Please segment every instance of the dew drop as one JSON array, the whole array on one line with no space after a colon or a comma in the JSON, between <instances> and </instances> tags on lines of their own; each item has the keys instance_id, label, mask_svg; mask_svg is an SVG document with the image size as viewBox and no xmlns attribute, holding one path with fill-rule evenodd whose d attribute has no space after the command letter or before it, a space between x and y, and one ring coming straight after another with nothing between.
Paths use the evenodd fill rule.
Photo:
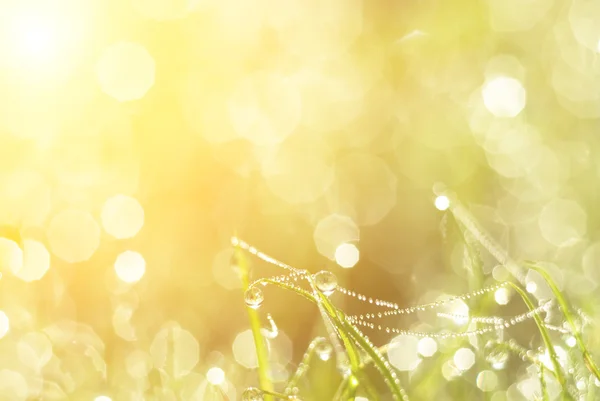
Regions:
<instances>
[{"instance_id":1,"label":"dew drop","mask_svg":"<svg viewBox=\"0 0 600 401\"><path fill-rule=\"evenodd\" d=\"M326 295L330 295L334 292L338 285L337 278L332 272L326 271L325 270L317 273L314 276L316 287Z\"/></svg>"},{"instance_id":2,"label":"dew drop","mask_svg":"<svg viewBox=\"0 0 600 401\"><path fill-rule=\"evenodd\" d=\"M254 387L248 387L242 394L242 401L262 401L264 400L263 396L263 392L259 389Z\"/></svg>"},{"instance_id":3,"label":"dew drop","mask_svg":"<svg viewBox=\"0 0 600 401\"><path fill-rule=\"evenodd\" d=\"M494 369L498 370L503 369L509 357L509 354L502 344L500 344L493 342L489 342L486 346L484 351L487 362L491 364Z\"/></svg>"},{"instance_id":4,"label":"dew drop","mask_svg":"<svg viewBox=\"0 0 600 401\"><path fill-rule=\"evenodd\" d=\"M326 361L330 359L332 352L332 347L330 343L326 341L322 341L317 344L315 348L315 351L318 356L322 361Z\"/></svg>"},{"instance_id":5,"label":"dew drop","mask_svg":"<svg viewBox=\"0 0 600 401\"><path fill-rule=\"evenodd\" d=\"M254 309L258 309L264 300L264 296L261 289L257 287L252 287L245 291L244 299L247 306Z\"/></svg>"}]
</instances>

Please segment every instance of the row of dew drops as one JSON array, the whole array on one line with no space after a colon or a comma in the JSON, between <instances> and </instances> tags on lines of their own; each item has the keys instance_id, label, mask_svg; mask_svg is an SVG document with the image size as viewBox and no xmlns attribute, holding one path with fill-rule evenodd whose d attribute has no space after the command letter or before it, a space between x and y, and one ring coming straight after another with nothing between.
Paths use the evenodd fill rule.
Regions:
<instances>
[{"instance_id":1,"label":"row of dew drops","mask_svg":"<svg viewBox=\"0 0 600 401\"><path fill-rule=\"evenodd\" d=\"M256 310L264 303L264 295L258 284L264 286L274 283L282 283L292 288L302 289L292 283L302 279L307 280L315 286L319 291L328 296L337 291L342 294L387 310L376 313L368 313L364 315L346 316L346 320L351 324L389 333L409 335L424 338L434 338L443 339L476 336L496 331L498 339L488 341L484 348L485 359L495 369L503 369L509 358L509 352L513 352L523 360L539 365L543 362L545 350L541 346L537 351L529 350L520 346L513 340L503 341L503 330L533 318L536 314L545 313L548 318L554 303L550 301L542 301L537 308L509 319L498 317L473 317L439 312L436 316L464 323L471 321L481 326L474 330L459 332L422 333L374 324L373 320L393 315L406 314L435 309L446 304L487 294L505 288L507 283L501 283L472 292L417 306L402 308L396 303L369 297L344 288L338 285L337 277L332 272L324 270L314 274L304 270L295 268L265 254L237 237L233 237L231 241L233 246L238 247L266 262L287 270L288 274L274 277L258 279L250 284L244 295L245 305ZM311 357L314 353L323 361L329 360L333 352L333 346L323 337L317 337L310 344L294 376L287 387L285 397L291 401L299 401L298 389L292 385L306 370ZM242 401L262 401L266 393L262 390L254 387L249 387L242 394ZM567 345L572 346L571 332L565 328L546 324L546 328L565 334ZM274 323L269 314L268 318L273 327ZM346 369L342 374L348 374Z\"/></svg>"}]
</instances>

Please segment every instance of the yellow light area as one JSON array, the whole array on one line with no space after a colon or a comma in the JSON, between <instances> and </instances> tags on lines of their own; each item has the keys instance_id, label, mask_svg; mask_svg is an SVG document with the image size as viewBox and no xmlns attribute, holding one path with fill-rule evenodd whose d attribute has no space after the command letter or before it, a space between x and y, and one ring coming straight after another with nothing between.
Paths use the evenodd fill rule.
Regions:
<instances>
[{"instance_id":1,"label":"yellow light area","mask_svg":"<svg viewBox=\"0 0 600 401\"><path fill-rule=\"evenodd\" d=\"M448 209L450 205L450 201L448 197L443 195L436 197L436 198L434 203L436 208L441 211L444 211Z\"/></svg>"},{"instance_id":2,"label":"yellow light area","mask_svg":"<svg viewBox=\"0 0 600 401\"><path fill-rule=\"evenodd\" d=\"M4 399L14 401L24 401L28 399L29 395L29 385L25 377L20 373L16 371L7 369L2 369L0 372L0 393Z\"/></svg>"},{"instance_id":3,"label":"yellow light area","mask_svg":"<svg viewBox=\"0 0 600 401\"><path fill-rule=\"evenodd\" d=\"M50 254L45 245L39 241L27 239L23 241L23 264L21 268L15 272L15 275L24 281L29 282L39 280L46 274L50 267Z\"/></svg>"},{"instance_id":4,"label":"yellow light area","mask_svg":"<svg viewBox=\"0 0 600 401\"><path fill-rule=\"evenodd\" d=\"M94 398L94 401L111 401L113 400L109 397L104 395L101 395Z\"/></svg>"},{"instance_id":5,"label":"yellow light area","mask_svg":"<svg viewBox=\"0 0 600 401\"><path fill-rule=\"evenodd\" d=\"M149 354L143 351L138 349L133 351L127 356L125 361L126 365L126 369L129 375L135 378L141 378L146 377L152 368L152 362L151 358Z\"/></svg>"},{"instance_id":6,"label":"yellow light area","mask_svg":"<svg viewBox=\"0 0 600 401\"><path fill-rule=\"evenodd\" d=\"M484 103L489 112L498 117L515 117L524 109L526 102L526 92L520 81L511 77L499 76L486 81L482 89L482 94Z\"/></svg>"},{"instance_id":7,"label":"yellow light area","mask_svg":"<svg viewBox=\"0 0 600 401\"><path fill-rule=\"evenodd\" d=\"M38 332L30 332L21 337L17 345L17 351L19 359L23 364L37 371L45 366L50 360L53 354L52 348L52 344L45 334Z\"/></svg>"},{"instance_id":8,"label":"yellow light area","mask_svg":"<svg viewBox=\"0 0 600 401\"><path fill-rule=\"evenodd\" d=\"M300 120L302 104L299 89L296 83L291 79L275 73L259 73L242 80L228 102L229 116L237 133L243 137L258 145L273 145L282 142L297 126Z\"/></svg>"},{"instance_id":9,"label":"yellow light area","mask_svg":"<svg viewBox=\"0 0 600 401\"><path fill-rule=\"evenodd\" d=\"M117 275L121 280L127 283L134 283L140 280L144 275L146 268L146 263L143 257L140 253L132 251L125 251L118 256L114 264L114 268Z\"/></svg>"},{"instance_id":10,"label":"yellow light area","mask_svg":"<svg viewBox=\"0 0 600 401\"><path fill-rule=\"evenodd\" d=\"M201 0L133 0L132 3L136 11L145 18L161 21L166 20L171 20L183 18L197 7Z\"/></svg>"},{"instance_id":11,"label":"yellow light area","mask_svg":"<svg viewBox=\"0 0 600 401\"><path fill-rule=\"evenodd\" d=\"M8 317L5 312L0 310L0 339L4 337L8 332L10 328L9 318Z\"/></svg>"},{"instance_id":12,"label":"yellow light area","mask_svg":"<svg viewBox=\"0 0 600 401\"><path fill-rule=\"evenodd\" d=\"M135 198L119 194L108 199L105 203L102 210L101 217L102 224L105 231L117 239L122 239L134 237L142 227L144 223L144 212L143 208Z\"/></svg>"},{"instance_id":13,"label":"yellow light area","mask_svg":"<svg viewBox=\"0 0 600 401\"><path fill-rule=\"evenodd\" d=\"M40 78L57 77L68 77L77 60L82 54L80 50L86 36L86 15L81 5L72 0L58 0L51 4L37 3L30 1L16 2L3 9L8 34L1 44L3 56L16 71L28 80L36 80Z\"/></svg>"},{"instance_id":14,"label":"yellow light area","mask_svg":"<svg viewBox=\"0 0 600 401\"><path fill-rule=\"evenodd\" d=\"M337 264L344 268L351 268L355 266L359 261L360 253L356 245L349 243L345 243L338 246L335 253L335 259Z\"/></svg>"},{"instance_id":15,"label":"yellow light area","mask_svg":"<svg viewBox=\"0 0 600 401\"><path fill-rule=\"evenodd\" d=\"M539 226L543 237L552 244L558 246L568 246L577 243L587 233L587 215L584 209L576 201L567 199L554 198L543 207L538 220Z\"/></svg>"},{"instance_id":16,"label":"yellow light area","mask_svg":"<svg viewBox=\"0 0 600 401\"><path fill-rule=\"evenodd\" d=\"M288 203L295 204L309 203L316 200L325 193L334 181L334 173L328 149L324 141L319 137L301 131L290 136L272 153L263 158L262 167L262 173L270 190Z\"/></svg>"},{"instance_id":17,"label":"yellow light area","mask_svg":"<svg viewBox=\"0 0 600 401\"><path fill-rule=\"evenodd\" d=\"M131 42L122 41L114 44L107 48L101 56L96 66L97 79L101 89L103 92L121 102L138 100L145 96L146 94L154 84L155 78L155 61L146 48L139 44Z\"/></svg>"},{"instance_id":18,"label":"yellow light area","mask_svg":"<svg viewBox=\"0 0 600 401\"><path fill-rule=\"evenodd\" d=\"M221 368L217 367L212 367L207 371L206 378L208 382L214 385L220 385L224 383L225 381L225 373Z\"/></svg>"},{"instance_id":19,"label":"yellow light area","mask_svg":"<svg viewBox=\"0 0 600 401\"><path fill-rule=\"evenodd\" d=\"M23 264L23 252L17 243L7 238L0 237L0 271L7 273L13 273L17 272L22 268Z\"/></svg>"},{"instance_id":20,"label":"yellow light area","mask_svg":"<svg viewBox=\"0 0 600 401\"><path fill-rule=\"evenodd\" d=\"M65 261L71 263L76 263L88 260L95 252L98 248L100 243L100 228L90 213L82 210L72 209L66 209L54 216L48 227L47 232L50 248L53 254Z\"/></svg>"}]
</instances>

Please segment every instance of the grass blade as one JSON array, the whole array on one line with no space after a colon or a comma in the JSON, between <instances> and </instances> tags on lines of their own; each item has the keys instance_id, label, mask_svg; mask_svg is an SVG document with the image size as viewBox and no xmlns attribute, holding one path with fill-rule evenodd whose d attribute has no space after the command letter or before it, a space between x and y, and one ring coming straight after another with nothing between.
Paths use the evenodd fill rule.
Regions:
<instances>
[{"instance_id":1,"label":"grass blade","mask_svg":"<svg viewBox=\"0 0 600 401\"><path fill-rule=\"evenodd\" d=\"M540 273L549 286L556 298L560 308L576 340L578 347L581 351L584 362L588 370L594 375L596 379L600 380L600 371L588 350L584 342L580 332L576 324L568 304L564 296L550 275L541 267L531 262L525 262L526 266Z\"/></svg>"},{"instance_id":2,"label":"grass blade","mask_svg":"<svg viewBox=\"0 0 600 401\"><path fill-rule=\"evenodd\" d=\"M253 335L258 361L258 369L259 383L262 390L268 393L272 393L274 389L273 385L270 379L269 358L265 340L261 332L261 321L257 310L247 307L251 331ZM234 253L239 269L242 282L242 287L243 291L247 291L249 284L249 266L244 254L240 249L236 248ZM272 401L272 396L267 394L264 401Z\"/></svg>"}]
</instances>

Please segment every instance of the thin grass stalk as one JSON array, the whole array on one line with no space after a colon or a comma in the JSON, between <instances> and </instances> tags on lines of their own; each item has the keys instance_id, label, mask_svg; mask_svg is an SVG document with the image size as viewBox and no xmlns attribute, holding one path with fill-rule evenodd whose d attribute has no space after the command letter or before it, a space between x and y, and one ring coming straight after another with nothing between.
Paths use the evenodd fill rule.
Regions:
<instances>
[{"instance_id":1,"label":"thin grass stalk","mask_svg":"<svg viewBox=\"0 0 600 401\"><path fill-rule=\"evenodd\" d=\"M568 390L566 377L560 364L548 331L543 322L543 321L538 313L534 313L533 318L538 328L549 355L557 380L562 387L564 397L572 398ZM509 284L521 297L527 306L529 310L534 311L535 307L527 294L517 285L509 281Z\"/></svg>"},{"instance_id":2,"label":"thin grass stalk","mask_svg":"<svg viewBox=\"0 0 600 401\"><path fill-rule=\"evenodd\" d=\"M564 296L550 275L542 268L532 262L525 262L526 266L540 273L549 286L556 298L560 308L567 322L570 327L579 349L581 351L584 362L588 370L594 375L597 380L600 380L600 371L587 348L584 342L579 329L576 324L568 304Z\"/></svg>"},{"instance_id":3,"label":"thin grass stalk","mask_svg":"<svg viewBox=\"0 0 600 401\"><path fill-rule=\"evenodd\" d=\"M258 311L248 307L247 310L249 318L250 326L254 341L258 363L258 374L260 387L266 393L265 401L271 401L273 397L269 394L274 390L273 384L270 379L269 357L265 341L260 330L262 325ZM249 288L249 268L247 260L241 249L237 248L233 251L239 268L242 284L242 288L244 292Z\"/></svg>"}]
</instances>

